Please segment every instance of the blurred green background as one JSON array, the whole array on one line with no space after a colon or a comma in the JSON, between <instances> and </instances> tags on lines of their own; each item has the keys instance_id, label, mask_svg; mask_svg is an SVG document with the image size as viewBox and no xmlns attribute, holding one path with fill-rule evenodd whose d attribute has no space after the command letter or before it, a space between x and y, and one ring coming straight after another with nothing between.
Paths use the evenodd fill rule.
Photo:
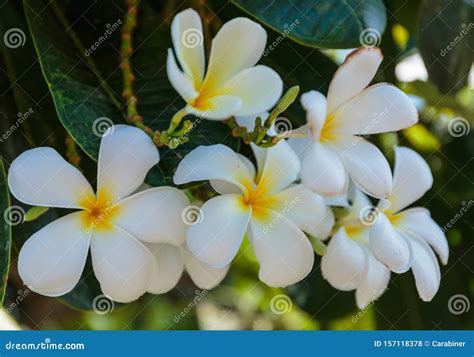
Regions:
<instances>
[{"instance_id":1,"label":"blurred green background","mask_svg":"<svg viewBox=\"0 0 474 357\"><path fill-rule=\"evenodd\" d=\"M139 111L153 128L163 129L173 112L183 107L168 82L165 71L166 49L170 47L170 23L174 13L188 7L197 8L204 20L207 45L222 23L236 16L248 16L261 22L269 32L268 47L262 61L275 69L283 77L286 88L298 84L302 92L313 89L325 92L334 72L352 47L379 45L385 58L375 80L394 83L412 96L420 113L420 123L398 134L390 133L371 138L393 163L392 146L398 144L413 147L428 160L434 176L434 186L418 204L428 208L441 227L445 227L450 247L449 264L441 268L441 288L431 303L419 300L411 273L393 274L387 293L361 312L355 305L354 292L335 291L321 276L319 255L310 275L303 281L286 289L268 288L258 280L258 266L252 251L244 247L222 284L211 291L200 291L185 274L174 290L162 296L146 295L134 303L122 305L104 301L101 309L91 310L93 300L101 293L88 265L79 285L63 299L46 298L29 291L22 283L15 268L19 249L30 235L65 212L51 209L35 220L10 227L1 221L0 263L4 284L3 308L0 313L0 328L59 329L474 329L474 306L459 314L450 312L449 299L460 293L471 303L474 295L474 251L473 246L474 184L474 97L472 64L474 56L474 1L448 0L291 1L220 0L206 1L148 0L140 3L134 41L137 46L131 60L137 80ZM76 165L92 180L95 176L95 157L100 139L89 136L91 123L98 117L110 117L117 123L123 121L124 104L121 99L120 30L114 31L90 56L83 54L110 26L125 17L126 3L121 1L0 1L0 133L9 133L0 142L0 152L5 170L20 152L38 146L52 146ZM177 154L160 149L165 174L151 173L148 182L155 185L169 183L169 174L177 162ZM200 136L222 138L226 128L214 123L201 126L193 140L181 149L188 150L200 143ZM296 128L304 122L304 115L298 102L286 114ZM24 35L19 45L7 46L6 37L11 28L20 29ZM0 175L0 207L4 210L17 201L8 202L4 175ZM112 94L107 97L105 87L98 84L98 73L103 78ZM206 186L193 191L196 197L206 191Z\"/></svg>"}]
</instances>

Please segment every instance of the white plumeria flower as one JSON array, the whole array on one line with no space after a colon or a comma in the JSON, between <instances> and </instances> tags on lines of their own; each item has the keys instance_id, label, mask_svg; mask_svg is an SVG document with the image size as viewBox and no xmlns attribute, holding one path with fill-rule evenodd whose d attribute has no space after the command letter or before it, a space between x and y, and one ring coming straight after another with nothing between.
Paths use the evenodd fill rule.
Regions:
<instances>
[{"instance_id":1,"label":"white plumeria flower","mask_svg":"<svg viewBox=\"0 0 474 357\"><path fill-rule=\"evenodd\" d=\"M186 112L212 120L222 120L235 115L245 116L257 114L274 106L282 94L283 85L280 76L272 69L266 66L260 65L255 66L263 54L266 45L267 37L266 31L258 24L246 18L236 18L224 24L212 42L208 66L205 74L205 59L202 24L198 13L190 8L177 14L172 23L171 30L173 45L181 70L177 64L171 48L168 53L167 68L168 77L173 87L187 103Z\"/></svg>"},{"instance_id":2,"label":"white plumeria flower","mask_svg":"<svg viewBox=\"0 0 474 357\"><path fill-rule=\"evenodd\" d=\"M394 86L386 83L381 83L367 87L373 78L383 58L379 48L361 48L351 53L336 72L330 84L327 98L319 92L311 91L302 95L301 102L307 113L307 124L303 128L308 135L303 139L290 139L290 143L302 160L301 177L303 184L318 193L330 197L343 195L347 191L349 175L358 187L370 195L379 198L386 198L391 191L392 183L390 165L376 146L363 139L360 135L397 131L415 124L418 119L417 111L408 96Z\"/></svg>"},{"instance_id":3,"label":"white plumeria flower","mask_svg":"<svg viewBox=\"0 0 474 357\"><path fill-rule=\"evenodd\" d=\"M65 208L79 210L53 221L27 240L19 252L18 271L25 284L32 290L45 296L61 296L71 291L80 279L90 248L94 272L105 295L118 302L131 302L146 292L156 272L157 264L152 254L142 242L165 243L181 246L184 242L187 227L181 219L181 213L188 203L186 196L177 189L169 187L160 187L132 194L142 183L147 173L159 160L159 154L151 139L139 129L123 125L110 127L105 133L100 145L96 194L81 173L66 161L52 148L42 147L26 151L14 160L9 170L8 181L11 192L19 200L30 205Z\"/></svg>"},{"instance_id":4,"label":"white plumeria flower","mask_svg":"<svg viewBox=\"0 0 474 357\"><path fill-rule=\"evenodd\" d=\"M378 261L372 253L369 246L369 232L371 224L376 217L371 203L367 196L356 188L349 192L351 204L348 208L349 213L337 223L341 226L328 244L326 253L322 258L321 269L323 276L334 288L345 291L356 290L356 302L358 307L362 309L382 295L386 289L390 278L390 271L385 265Z\"/></svg>"},{"instance_id":5,"label":"white plumeria flower","mask_svg":"<svg viewBox=\"0 0 474 357\"><path fill-rule=\"evenodd\" d=\"M226 267L236 256L246 231L260 265L259 278L269 286L282 287L298 282L310 272L314 259L313 249L303 231L325 239L330 233L334 220L331 210L326 206L322 197L301 185L291 186L300 169L299 160L286 141L282 141L270 149L264 149L252 146L258 165L258 173L251 161L223 145L200 146L187 155L180 163L174 177L174 183L181 184L194 181L209 180L212 186L221 195L208 200L202 207L202 217L201 222L190 227L187 234L187 244L196 259L214 268Z\"/></svg>"},{"instance_id":6,"label":"white plumeria flower","mask_svg":"<svg viewBox=\"0 0 474 357\"><path fill-rule=\"evenodd\" d=\"M380 215L376 223L370 228L369 237L371 250L377 259L385 264L393 272L402 273L412 269L419 295L423 301L431 301L439 289L440 281L440 270L438 261L433 251L437 253L442 263L447 264L449 253L448 243L444 233L437 223L431 218L430 213L427 209L419 207L402 210L423 196L432 187L433 179L429 166L421 156L411 149L403 147L397 147L395 151L395 163L393 183L393 189L387 201L381 201L379 205Z\"/></svg>"},{"instance_id":7,"label":"white plumeria flower","mask_svg":"<svg viewBox=\"0 0 474 357\"><path fill-rule=\"evenodd\" d=\"M155 257L158 266L157 273L151 282L148 292L155 294L162 294L168 292L176 286L182 275L185 269L195 285L202 289L210 290L215 287L223 280L227 273L229 267L217 268L213 268L202 263L195 259L185 244L179 247L169 244L160 244L146 243L146 245Z\"/></svg>"}]
</instances>

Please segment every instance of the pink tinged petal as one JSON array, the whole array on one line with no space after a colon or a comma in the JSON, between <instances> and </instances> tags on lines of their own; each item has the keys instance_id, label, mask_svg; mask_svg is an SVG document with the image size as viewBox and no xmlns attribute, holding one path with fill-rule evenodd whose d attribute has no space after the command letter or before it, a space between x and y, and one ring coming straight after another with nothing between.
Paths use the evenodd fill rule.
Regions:
<instances>
[{"instance_id":1,"label":"pink tinged petal","mask_svg":"<svg viewBox=\"0 0 474 357\"><path fill-rule=\"evenodd\" d=\"M380 298L387 288L390 278L390 270L375 258L372 253L368 252L367 254L368 258L368 268L367 273L361 283L357 288L356 293L356 302L359 309L363 309L372 302Z\"/></svg>"},{"instance_id":2,"label":"pink tinged petal","mask_svg":"<svg viewBox=\"0 0 474 357\"><path fill-rule=\"evenodd\" d=\"M167 244L161 244L145 243L145 245L150 251L156 261L157 267L156 272L150 280L150 284L147 291L154 294L162 294L171 290L176 286L182 275L184 268L184 261L182 253L182 249L183 248Z\"/></svg>"},{"instance_id":3,"label":"pink tinged petal","mask_svg":"<svg viewBox=\"0 0 474 357\"><path fill-rule=\"evenodd\" d=\"M247 192L246 185L250 186L253 182L253 176L246 163L230 148L221 144L209 146L199 146L184 157L180 162L174 176L174 184L182 184L190 182L208 180L221 180L239 187L242 193Z\"/></svg>"},{"instance_id":4,"label":"pink tinged petal","mask_svg":"<svg viewBox=\"0 0 474 357\"><path fill-rule=\"evenodd\" d=\"M187 245L192 254L200 261L214 268L221 268L227 266L233 259L236 255L239 249L249 222L251 214L251 208L244 206L242 195L228 194L215 197L204 203L201 209L201 221L193 225L188 229L187 238Z\"/></svg>"},{"instance_id":5,"label":"pink tinged petal","mask_svg":"<svg viewBox=\"0 0 474 357\"><path fill-rule=\"evenodd\" d=\"M333 148L319 142L315 142L306 152L302 164L301 175L302 183L312 190L324 196L338 196L346 193L348 182L348 175L339 156Z\"/></svg>"},{"instance_id":6,"label":"pink tinged petal","mask_svg":"<svg viewBox=\"0 0 474 357\"><path fill-rule=\"evenodd\" d=\"M123 125L116 125L111 127L104 133L100 147L98 165L98 177L97 181L98 195L104 190L109 195L113 203L127 196L136 190L143 182L147 173L159 160L159 153L151 138L140 129L134 127Z\"/></svg>"},{"instance_id":7,"label":"pink tinged petal","mask_svg":"<svg viewBox=\"0 0 474 357\"><path fill-rule=\"evenodd\" d=\"M409 97L395 86L386 83L382 83L369 87L345 104L332 114L334 117L332 125L335 132L357 135L364 135L396 131L412 126L418 121L418 115L415 106Z\"/></svg>"},{"instance_id":8,"label":"pink tinged petal","mask_svg":"<svg viewBox=\"0 0 474 357\"><path fill-rule=\"evenodd\" d=\"M186 9L175 16L171 25L171 34L174 48L176 52L178 59L185 74L190 80L192 84L200 85L203 79L205 69L204 38L201 20L199 15L194 9Z\"/></svg>"},{"instance_id":9,"label":"pink tinged petal","mask_svg":"<svg viewBox=\"0 0 474 357\"><path fill-rule=\"evenodd\" d=\"M206 289L208 290L213 288L220 284L227 274L229 267L229 265L221 268L212 268L207 265L202 263L195 258L187 248L188 247L183 247L183 251L185 263L186 270L189 275L193 281L195 285L201 289Z\"/></svg>"},{"instance_id":10,"label":"pink tinged petal","mask_svg":"<svg viewBox=\"0 0 474 357\"><path fill-rule=\"evenodd\" d=\"M326 204L323 197L318 194L311 191L302 185L297 185L283 191L275 196L276 204L273 205L272 209L284 215L301 229L305 232L321 239L324 239L328 237L334 224L334 216L331 210Z\"/></svg>"},{"instance_id":11,"label":"pink tinged petal","mask_svg":"<svg viewBox=\"0 0 474 357\"><path fill-rule=\"evenodd\" d=\"M352 136L343 138L336 144L338 152L342 158L345 166L355 184L365 192L371 196L378 198L384 198L388 197L392 189L392 175L390 167L386 159L377 147L364 139Z\"/></svg>"},{"instance_id":12,"label":"pink tinged petal","mask_svg":"<svg viewBox=\"0 0 474 357\"><path fill-rule=\"evenodd\" d=\"M332 238L328 244L326 254L322 257L321 264L321 269L323 276L334 288L345 291L355 290L361 284L367 272L368 266L368 259L367 252L356 242L348 237L344 229L342 227Z\"/></svg>"},{"instance_id":13,"label":"pink tinged petal","mask_svg":"<svg viewBox=\"0 0 474 357\"><path fill-rule=\"evenodd\" d=\"M321 130L323 126L326 119L327 111L327 102L325 96L319 92L313 90L305 93L301 97L301 103L306 112L306 117L308 125L314 138L318 139Z\"/></svg>"},{"instance_id":14,"label":"pink tinged petal","mask_svg":"<svg viewBox=\"0 0 474 357\"><path fill-rule=\"evenodd\" d=\"M93 232L91 247L91 251L93 267L94 272L100 284L102 292L114 301L126 303L136 300L148 290L151 280L156 273L157 268L155 258L147 248L142 243L132 236L118 227L112 227L112 230L101 230Z\"/></svg>"},{"instance_id":15,"label":"pink tinged petal","mask_svg":"<svg viewBox=\"0 0 474 357\"><path fill-rule=\"evenodd\" d=\"M189 203L188 199L182 192L175 188L169 187L159 187L146 190L133 195L118 203L116 207L117 213L112 215L111 219L111 223L118 226L133 236L142 241L153 243L166 243L178 246L184 243L186 236L186 232L188 227L182 217Z\"/></svg>"},{"instance_id":16,"label":"pink tinged petal","mask_svg":"<svg viewBox=\"0 0 474 357\"><path fill-rule=\"evenodd\" d=\"M212 42L211 50L208 69L203 85L206 91L213 92L217 90L233 77L242 71L255 65L263 54L265 48L267 37L266 31L258 24L246 18L238 17L228 22L223 25Z\"/></svg>"},{"instance_id":17,"label":"pink tinged petal","mask_svg":"<svg viewBox=\"0 0 474 357\"><path fill-rule=\"evenodd\" d=\"M257 259L260 264L259 277L261 281L270 286L275 287L285 287L298 282L305 278L311 270L314 262L314 255L312 247L308 239L300 229L296 225L283 215L274 211L266 210L265 215L269 217L268 220L262 220L252 219L250 225L251 229L252 243Z\"/></svg>"},{"instance_id":18,"label":"pink tinged petal","mask_svg":"<svg viewBox=\"0 0 474 357\"><path fill-rule=\"evenodd\" d=\"M267 193L270 194L279 192L295 181L301 168L299 160L297 156L286 141L282 140L272 147L268 149L264 149L264 156L261 156L260 162L257 161L259 165L259 177L258 184L263 186L263 190ZM262 150L253 145L254 152L257 150Z\"/></svg>"},{"instance_id":19,"label":"pink tinged petal","mask_svg":"<svg viewBox=\"0 0 474 357\"><path fill-rule=\"evenodd\" d=\"M167 74L170 81L173 87L187 103L191 102L197 98L198 93L193 86L192 82L184 75L178 67L174 55L170 48L168 52L167 65Z\"/></svg>"},{"instance_id":20,"label":"pink tinged petal","mask_svg":"<svg viewBox=\"0 0 474 357\"><path fill-rule=\"evenodd\" d=\"M413 254L412 272L414 276L417 289L421 299L426 302L431 301L438 291L440 283L440 270L438 262L434 254L429 246L423 241L415 238L409 240Z\"/></svg>"},{"instance_id":21,"label":"pink tinged petal","mask_svg":"<svg viewBox=\"0 0 474 357\"><path fill-rule=\"evenodd\" d=\"M212 120L223 120L228 118L234 115L238 112L242 105L242 100L238 97L226 95L216 96L200 101L198 106L187 105L186 110L189 114L192 114L205 119Z\"/></svg>"},{"instance_id":22,"label":"pink tinged petal","mask_svg":"<svg viewBox=\"0 0 474 357\"><path fill-rule=\"evenodd\" d=\"M395 147L395 163L393 185L393 190L389 198L391 204L390 211L394 213L399 211L421 198L432 186L433 182L433 177L430 169L426 161L417 153L413 150L405 147Z\"/></svg>"},{"instance_id":23,"label":"pink tinged petal","mask_svg":"<svg viewBox=\"0 0 474 357\"><path fill-rule=\"evenodd\" d=\"M449 246L445 234L438 224L432 219L428 210L423 208L413 208L402 212L397 220L395 224L400 230L415 236L429 244L435 251L438 255L442 263L446 266L449 256Z\"/></svg>"},{"instance_id":24,"label":"pink tinged petal","mask_svg":"<svg viewBox=\"0 0 474 357\"><path fill-rule=\"evenodd\" d=\"M77 169L62 158L54 149L46 147L41 147L26 151L17 157L12 163L8 172L8 182L11 193L20 201L30 205L69 208L82 208L81 202L88 199L94 199L94 193L90 185L84 177Z\"/></svg>"},{"instance_id":25,"label":"pink tinged petal","mask_svg":"<svg viewBox=\"0 0 474 357\"><path fill-rule=\"evenodd\" d=\"M83 226L81 220L81 212L75 212L60 218L47 225L27 240L20 250L18 261L18 271L24 283L32 290L45 296L61 296L72 290L78 283L86 262L90 241L90 235Z\"/></svg>"},{"instance_id":26,"label":"pink tinged petal","mask_svg":"<svg viewBox=\"0 0 474 357\"><path fill-rule=\"evenodd\" d=\"M259 65L254 67L243 70L228 81L219 91L218 93L240 98L242 102L241 106L235 114L241 116L256 115L273 107L281 96L283 89L283 83L279 75L272 69L263 65Z\"/></svg>"},{"instance_id":27,"label":"pink tinged petal","mask_svg":"<svg viewBox=\"0 0 474 357\"><path fill-rule=\"evenodd\" d=\"M374 77L383 58L380 48L374 47L372 48L360 48L354 51L346 57L346 59L336 72L330 84L328 95L328 110L330 114L338 107L360 93L363 89L367 87Z\"/></svg>"},{"instance_id":28,"label":"pink tinged petal","mask_svg":"<svg viewBox=\"0 0 474 357\"><path fill-rule=\"evenodd\" d=\"M377 259L386 265L392 271L396 273L403 273L409 270L412 258L409 244L406 240L392 225L388 219L384 214L380 213L375 224L369 229L369 239L371 251Z\"/></svg>"},{"instance_id":29,"label":"pink tinged petal","mask_svg":"<svg viewBox=\"0 0 474 357\"><path fill-rule=\"evenodd\" d=\"M242 193L240 188L234 184L221 180L210 180L209 182L212 188L217 192L221 194L235 193L236 194ZM252 179L253 181L256 175L256 170L254 164L246 157L240 154L237 154L241 160L247 167L251 174Z\"/></svg>"}]
</instances>

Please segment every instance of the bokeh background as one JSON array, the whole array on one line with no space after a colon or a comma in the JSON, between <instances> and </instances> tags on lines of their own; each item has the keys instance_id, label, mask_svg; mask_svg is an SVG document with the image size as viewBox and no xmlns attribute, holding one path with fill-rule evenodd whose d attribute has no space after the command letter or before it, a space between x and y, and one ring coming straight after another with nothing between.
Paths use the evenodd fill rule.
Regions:
<instances>
[{"instance_id":1,"label":"bokeh background","mask_svg":"<svg viewBox=\"0 0 474 357\"><path fill-rule=\"evenodd\" d=\"M170 47L170 21L177 11L190 7L197 9L205 21L206 45L222 24L233 17L248 16L262 23L269 32L268 47L261 61L278 70L287 88L298 83L303 91L314 89L325 92L335 70L352 48L379 45L385 58L375 80L393 83L412 96L420 113L420 123L398 134L390 133L371 138L393 163L392 146L398 144L412 147L424 156L433 171L435 185L418 203L430 210L434 218L445 231L450 245L450 262L442 268L441 288L432 302L426 304L419 299L411 273L393 274L387 291L364 311L356 309L354 293L334 290L321 276L319 255L310 275L303 281L286 289L272 289L258 281L258 265L251 249L244 247L221 285L211 291L199 290L185 274L176 288L163 296L146 295L134 303L122 305L98 299L101 293L88 265L79 285L65 297L58 299L43 297L28 290L18 276L16 265L19 248L30 235L65 212L50 209L31 222L0 222L0 270L4 279L0 291L4 297L0 318L0 329L367 329L472 329L474 325L474 251L473 246L474 184L474 76L472 66L474 51L474 0L352 0L340 1L252 0L213 1L145 0L140 3L134 41L136 45L131 61L135 75L139 111L153 128L161 128L182 104L168 83L165 71L166 49ZM101 74L116 97L121 101L120 30L113 25L126 16L126 3L118 0L50 1L42 0L0 1L0 153L5 171L16 156L24 150L39 146L52 146L82 170L92 181L95 177L95 161L86 153L95 152L100 138L87 140L92 122L100 116L112 118L115 123L124 119L121 113L112 110L97 82L97 73ZM29 210L7 195L4 175L0 175L0 206L3 212L13 205ZM304 122L304 115L297 101L285 114L296 128ZM173 153L160 150L165 166L177 161ZM196 200L209 193L206 185L193 189ZM90 48L111 27L113 32L95 49ZM194 135L209 138L206 123ZM151 177L151 182L166 182L166 177ZM230 133L219 127L221 140Z\"/></svg>"}]
</instances>

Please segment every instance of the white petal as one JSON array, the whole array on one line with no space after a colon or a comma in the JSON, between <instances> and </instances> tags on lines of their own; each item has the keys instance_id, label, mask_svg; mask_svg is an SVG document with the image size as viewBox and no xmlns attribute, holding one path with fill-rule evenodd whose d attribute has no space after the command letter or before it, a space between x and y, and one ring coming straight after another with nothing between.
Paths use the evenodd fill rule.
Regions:
<instances>
[{"instance_id":1,"label":"white petal","mask_svg":"<svg viewBox=\"0 0 474 357\"><path fill-rule=\"evenodd\" d=\"M395 163L393 185L393 191L389 198L391 204L390 211L395 213L403 209L423 196L431 187L433 183L433 177L430 168L424 159L417 153L413 150L405 147L395 147Z\"/></svg>"},{"instance_id":2,"label":"white petal","mask_svg":"<svg viewBox=\"0 0 474 357\"><path fill-rule=\"evenodd\" d=\"M323 197L318 194L311 191L302 185L296 185L281 192L272 198L277 202L273 204L272 209L284 215L306 233L316 236L321 239L327 238L331 230L334 223L334 216L332 212L325 202Z\"/></svg>"},{"instance_id":3,"label":"white petal","mask_svg":"<svg viewBox=\"0 0 474 357\"><path fill-rule=\"evenodd\" d=\"M78 282L82 273L87 257L90 240L90 233L86 233L86 230L81 221L81 212L75 212L60 218L47 225L27 240L20 250L18 261L18 271L24 283L32 290L46 296L61 296L71 291Z\"/></svg>"},{"instance_id":4,"label":"white petal","mask_svg":"<svg viewBox=\"0 0 474 357\"><path fill-rule=\"evenodd\" d=\"M321 130L323 126L326 119L327 111L327 101L325 96L319 92L313 90L305 93L301 97L301 102L303 107L306 111L306 117L308 125L312 133L314 138L318 138Z\"/></svg>"},{"instance_id":5,"label":"white petal","mask_svg":"<svg viewBox=\"0 0 474 357\"><path fill-rule=\"evenodd\" d=\"M348 55L343 63L336 72L330 84L328 95L328 110L330 114L338 107L356 95L360 93L363 89L367 87L374 77L383 58L382 54L379 48L359 48Z\"/></svg>"},{"instance_id":6,"label":"white petal","mask_svg":"<svg viewBox=\"0 0 474 357\"><path fill-rule=\"evenodd\" d=\"M297 156L286 141L282 140L272 147L268 149L264 149L265 153L264 157L262 156L263 161L258 162L259 166L258 168L259 172L258 186L257 190L263 190L259 192L274 193L281 191L295 181L300 170L300 162ZM256 145L252 145L253 151L259 150Z\"/></svg>"},{"instance_id":7,"label":"white petal","mask_svg":"<svg viewBox=\"0 0 474 357\"><path fill-rule=\"evenodd\" d=\"M431 249L426 243L415 238L409 240L413 254L413 258L412 269L417 289L421 299L424 301L431 301L438 291L440 283L440 271L438 262Z\"/></svg>"},{"instance_id":8,"label":"white petal","mask_svg":"<svg viewBox=\"0 0 474 357\"><path fill-rule=\"evenodd\" d=\"M428 210L423 208L413 208L402 212L399 219L397 219L395 223L396 227L405 232L407 232L427 242L436 252L440 258L441 262L445 265L447 264L449 256L449 246L445 234L436 222L432 219Z\"/></svg>"},{"instance_id":9,"label":"white petal","mask_svg":"<svg viewBox=\"0 0 474 357\"><path fill-rule=\"evenodd\" d=\"M84 177L77 169L62 158L54 149L46 147L41 147L26 151L17 157L11 164L8 174L8 182L11 193L20 201L31 205L67 208L83 208L81 202L90 199L94 200L94 193L90 185Z\"/></svg>"},{"instance_id":10,"label":"white petal","mask_svg":"<svg viewBox=\"0 0 474 357\"><path fill-rule=\"evenodd\" d=\"M227 273L229 266L226 266L222 268L213 268L206 265L202 263L195 259L189 250L185 246L183 249L186 270L189 275L193 281L195 285L202 289L211 289L217 286L223 280Z\"/></svg>"},{"instance_id":11,"label":"white petal","mask_svg":"<svg viewBox=\"0 0 474 357\"><path fill-rule=\"evenodd\" d=\"M390 278L390 270L376 259L371 253L368 253L368 271L361 283L357 288L356 293L356 302L359 309L363 309L373 301L378 299L385 291L388 285Z\"/></svg>"},{"instance_id":12,"label":"white petal","mask_svg":"<svg viewBox=\"0 0 474 357\"><path fill-rule=\"evenodd\" d=\"M171 32L174 48L181 66L186 74L193 84L197 85L201 84L204 75L205 65L205 58L203 42L204 38L201 20L198 13L192 9L186 9L175 16L171 25Z\"/></svg>"},{"instance_id":13,"label":"white petal","mask_svg":"<svg viewBox=\"0 0 474 357\"><path fill-rule=\"evenodd\" d=\"M312 137L311 132L308 125L304 125L297 129L295 129L305 137L298 138L289 138L287 141L291 147L295 152L300 159L301 163L303 160L307 149L311 147L314 142L314 138Z\"/></svg>"},{"instance_id":14,"label":"white petal","mask_svg":"<svg viewBox=\"0 0 474 357\"><path fill-rule=\"evenodd\" d=\"M167 74L170 81L173 87L187 103L191 102L198 97L198 93L193 86L192 82L184 75L178 67L174 56L170 48L168 52L167 65Z\"/></svg>"},{"instance_id":15,"label":"white petal","mask_svg":"<svg viewBox=\"0 0 474 357\"><path fill-rule=\"evenodd\" d=\"M324 196L337 196L345 193L348 185L348 176L341 160L333 148L315 141L306 152L302 163L301 174L301 178L304 185Z\"/></svg>"},{"instance_id":16,"label":"white petal","mask_svg":"<svg viewBox=\"0 0 474 357\"><path fill-rule=\"evenodd\" d=\"M347 134L362 135L387 132L396 131L406 128L414 124L418 121L418 115L415 106L409 97L395 86L386 83L382 83L369 87L338 109L333 115L334 118L331 125L334 131Z\"/></svg>"},{"instance_id":17,"label":"white petal","mask_svg":"<svg viewBox=\"0 0 474 357\"><path fill-rule=\"evenodd\" d=\"M198 260L215 268L221 268L228 265L232 261L239 249L249 222L251 214L251 209L243 205L243 200L242 195L228 194L215 197L204 203L201 209L201 221L192 226L188 229L187 240L187 244L191 252Z\"/></svg>"},{"instance_id":18,"label":"white petal","mask_svg":"<svg viewBox=\"0 0 474 357\"><path fill-rule=\"evenodd\" d=\"M175 188L169 187L159 187L143 191L133 195L122 201L117 204L111 222L120 227L139 240L154 243L166 243L178 246L184 243L188 226L182 218L186 208L189 204L189 200L182 192Z\"/></svg>"},{"instance_id":19,"label":"white petal","mask_svg":"<svg viewBox=\"0 0 474 357\"><path fill-rule=\"evenodd\" d=\"M199 146L184 157L179 164L174 176L174 184L182 184L190 182L208 180L221 180L238 186L242 192L246 192L248 187L253 186L253 176L247 166L233 150L223 144L208 146Z\"/></svg>"},{"instance_id":20,"label":"white petal","mask_svg":"<svg viewBox=\"0 0 474 357\"><path fill-rule=\"evenodd\" d=\"M359 189L356 186L352 185L348 192L348 197L351 202L349 213L345 218L350 221L356 221L360 220L360 215L362 210L367 209L367 207L371 207L373 205L367 196Z\"/></svg>"},{"instance_id":21,"label":"white petal","mask_svg":"<svg viewBox=\"0 0 474 357\"><path fill-rule=\"evenodd\" d=\"M208 120L223 120L237 114L242 105L242 101L239 97L222 95L223 96L217 96L211 97L201 101L195 106L188 105L186 108L187 112Z\"/></svg>"},{"instance_id":22,"label":"white petal","mask_svg":"<svg viewBox=\"0 0 474 357\"><path fill-rule=\"evenodd\" d=\"M113 227L109 230L102 230L93 232L91 247L91 251L93 267L94 272L100 284L102 292L113 300L119 302L127 303L137 299L146 292L152 279L156 273L156 262L152 254L141 242L118 227Z\"/></svg>"},{"instance_id":23,"label":"white petal","mask_svg":"<svg viewBox=\"0 0 474 357\"><path fill-rule=\"evenodd\" d=\"M140 129L134 127L123 125L115 125L107 130L104 134L101 142L99 154L98 165L97 191L99 195L103 194L113 202L123 198L136 190L143 182L147 173L159 160L159 153L152 140Z\"/></svg>"},{"instance_id":24,"label":"white petal","mask_svg":"<svg viewBox=\"0 0 474 357\"><path fill-rule=\"evenodd\" d=\"M275 287L285 287L295 283L305 278L311 270L314 262L314 255L312 247L309 241L302 231L293 223L283 215L273 211L266 210L265 215L268 219L262 220L252 219L250 224L251 228L252 242L257 259L260 264L259 277L261 281L270 286Z\"/></svg>"},{"instance_id":25,"label":"white petal","mask_svg":"<svg viewBox=\"0 0 474 357\"><path fill-rule=\"evenodd\" d=\"M246 128L248 132L250 132L254 130L255 126L255 122L257 117L261 117L262 123L266 120L269 114L266 110L262 112L255 115L241 116L236 116L235 119L239 126L244 127Z\"/></svg>"},{"instance_id":26,"label":"white petal","mask_svg":"<svg viewBox=\"0 0 474 357\"><path fill-rule=\"evenodd\" d=\"M250 115L256 115L273 107L281 96L283 89L283 83L279 75L272 69L263 65L259 65L240 72L227 82L219 91L219 95L227 95L240 98L243 103L235 115L245 116Z\"/></svg>"},{"instance_id":27,"label":"white petal","mask_svg":"<svg viewBox=\"0 0 474 357\"><path fill-rule=\"evenodd\" d=\"M239 17L228 22L223 25L212 42L211 50L208 69L203 85L203 90L212 92L222 86L230 79L243 70L254 66L258 61L262 55L265 48L267 37L266 31L258 24L246 18Z\"/></svg>"},{"instance_id":28,"label":"white petal","mask_svg":"<svg viewBox=\"0 0 474 357\"><path fill-rule=\"evenodd\" d=\"M369 238L371 251L377 259L389 267L393 272L400 273L406 272L411 267L411 255L410 248L405 238L398 233L384 214L380 213L376 222L369 230Z\"/></svg>"},{"instance_id":29,"label":"white petal","mask_svg":"<svg viewBox=\"0 0 474 357\"><path fill-rule=\"evenodd\" d=\"M235 193L237 194L242 192L240 188L234 184L221 180L209 180L211 187L217 192L221 194ZM256 170L254 164L246 157L238 153L237 154L242 161L247 167L250 172L253 179L253 181L256 175Z\"/></svg>"},{"instance_id":30,"label":"white petal","mask_svg":"<svg viewBox=\"0 0 474 357\"><path fill-rule=\"evenodd\" d=\"M327 247L327 253L322 257L321 264L321 269L323 276L334 288L345 291L353 290L359 286L365 277L368 267L368 259L367 252L357 243L348 237L344 229L342 227L331 239Z\"/></svg>"},{"instance_id":31,"label":"white petal","mask_svg":"<svg viewBox=\"0 0 474 357\"><path fill-rule=\"evenodd\" d=\"M392 175L390 167L386 159L378 148L371 143L363 139L352 136L341 140L336 144L339 153L343 160L345 166L355 184L365 192L374 197L379 198L384 198L388 197L392 189Z\"/></svg>"},{"instance_id":32,"label":"white petal","mask_svg":"<svg viewBox=\"0 0 474 357\"><path fill-rule=\"evenodd\" d=\"M184 268L184 261L182 253L182 249L183 248L167 244L161 244L145 243L145 246L148 248L155 259L157 264L157 269L151 280L147 291L154 294L162 294L168 292L174 288L182 275Z\"/></svg>"}]
</instances>

